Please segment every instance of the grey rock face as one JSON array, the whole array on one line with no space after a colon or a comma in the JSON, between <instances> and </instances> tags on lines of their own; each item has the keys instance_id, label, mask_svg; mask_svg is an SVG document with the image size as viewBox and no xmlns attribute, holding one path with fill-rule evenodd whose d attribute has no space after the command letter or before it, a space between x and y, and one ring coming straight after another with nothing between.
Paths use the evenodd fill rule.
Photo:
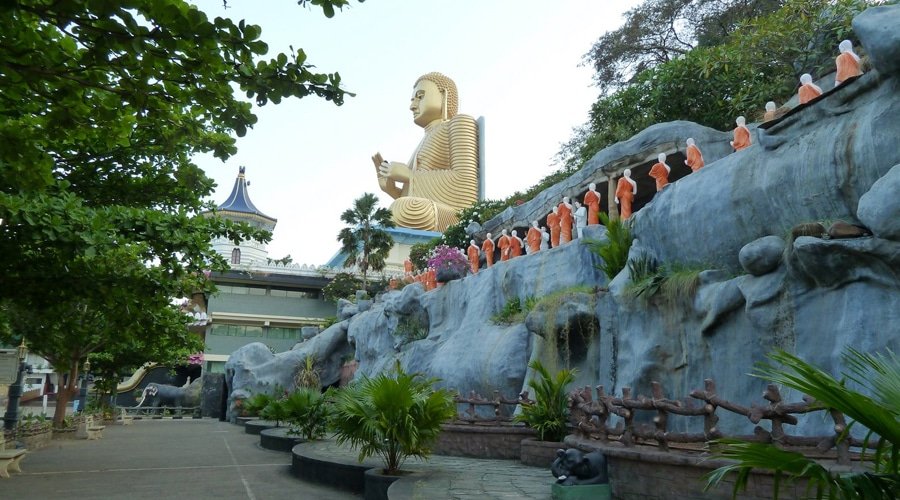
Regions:
<instances>
[{"instance_id":1,"label":"grey rock face","mask_svg":"<svg viewBox=\"0 0 900 500\"><path fill-rule=\"evenodd\" d=\"M797 277L807 283L824 288L834 288L858 281L877 283L890 288L900 288L900 242L896 242L872 237L847 240L824 240L808 237L801 237L794 241L790 258L792 269Z\"/></svg>"},{"instance_id":2,"label":"grey rock face","mask_svg":"<svg viewBox=\"0 0 900 500\"><path fill-rule=\"evenodd\" d=\"M700 171L678 180L656 196L651 203L634 214L634 233L645 245L654 249L662 262L707 263L737 271L739 250L749 242L769 234L785 232L799 223L838 218L854 223L860 197L895 164L900 163L900 148L896 148L896 137L900 136L900 86L897 79L880 80L879 74L865 74L850 84L840 87L812 105L796 110L765 130L758 130L758 142L746 149L710 163Z\"/></svg>"},{"instance_id":3,"label":"grey rock face","mask_svg":"<svg viewBox=\"0 0 900 500\"><path fill-rule=\"evenodd\" d=\"M896 29L900 24L900 4L871 7L854 18L852 24L853 29L865 48L875 68L882 74L895 74L900 73L900 32Z\"/></svg>"},{"instance_id":4,"label":"grey rock face","mask_svg":"<svg viewBox=\"0 0 900 500\"><path fill-rule=\"evenodd\" d=\"M276 386L290 391L294 386L293 378L298 367L303 364L308 354L315 358L323 386L334 384L339 380L341 362L344 357L353 353L353 349L347 341L347 321L333 325L313 338L298 344L290 351L272 354L266 345L259 342L248 344L232 353L225 367L225 381L229 390L228 418L232 419L234 401L261 392L272 393Z\"/></svg>"},{"instance_id":5,"label":"grey rock face","mask_svg":"<svg viewBox=\"0 0 900 500\"><path fill-rule=\"evenodd\" d=\"M900 164L894 166L880 179L875 182L870 190L860 198L857 214L860 221L872 231L875 236L900 242Z\"/></svg>"},{"instance_id":6,"label":"grey rock face","mask_svg":"<svg viewBox=\"0 0 900 500\"><path fill-rule=\"evenodd\" d=\"M739 260L742 267L749 273L755 276L761 276L770 272L777 268L781 261L785 246L785 242L781 237L775 236L767 236L756 240L742 247L739 253Z\"/></svg>"},{"instance_id":7,"label":"grey rock face","mask_svg":"<svg viewBox=\"0 0 900 500\"><path fill-rule=\"evenodd\" d=\"M510 325L496 324L492 319L511 299L517 298L523 303L529 297L543 297L559 290L582 285L604 285L605 277L594 267L598 259L576 240L563 246L510 260L461 279L450 282L431 292L424 292L420 285L409 285L398 291L386 294L382 302L376 302L370 310L353 317L350 322L349 335L356 348L356 357L360 362L357 375L372 375L390 368L396 358L408 370L417 371L442 379L441 385L467 392L473 389L485 396L498 389L505 397L513 397L521 391L534 337L522 322ZM427 323L427 336L420 340L405 340L404 322L411 320Z\"/></svg>"}]
</instances>

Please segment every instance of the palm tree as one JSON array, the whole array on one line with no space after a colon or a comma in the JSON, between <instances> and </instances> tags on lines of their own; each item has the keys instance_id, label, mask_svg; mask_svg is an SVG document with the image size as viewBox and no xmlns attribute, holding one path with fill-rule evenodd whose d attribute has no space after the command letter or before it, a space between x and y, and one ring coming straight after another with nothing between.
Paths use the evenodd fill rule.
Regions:
<instances>
[{"instance_id":1,"label":"palm tree","mask_svg":"<svg viewBox=\"0 0 900 500\"><path fill-rule=\"evenodd\" d=\"M396 227L391 218L391 212L385 208L377 208L378 201L375 195L370 193L364 193L361 197L354 200L353 207L343 212L340 219L349 225L340 231L338 238L342 245L341 252L348 256L344 262L344 267L358 266L361 272L363 280L363 288L367 289L367 280L366 276L369 269L376 271L384 270L385 260L393 245L393 238L383 229Z\"/></svg>"},{"instance_id":2,"label":"palm tree","mask_svg":"<svg viewBox=\"0 0 900 500\"><path fill-rule=\"evenodd\" d=\"M785 476L790 480L806 481L810 491L814 491L817 498L864 499L890 499L900 497L900 359L890 351L885 354L865 354L850 348L843 356L849 371L843 374L845 378L863 388L866 394L849 389L844 380L837 380L829 374L784 351L778 351L768 356L773 360L782 364L783 368L760 364L752 375L788 386L812 397L823 407L838 410L854 420L844 432L845 437L851 426L857 423L867 429L864 449L873 448L869 470L860 473L846 474L833 473L815 461L797 452L784 450L768 443L752 443L735 440L719 440L724 447L717 455L738 461L718 469L707 475L707 488L714 486L732 472L738 473L733 490L735 495L746 487L750 471L754 468L774 470L775 474L774 498L778 498L779 480Z\"/></svg>"}]
</instances>

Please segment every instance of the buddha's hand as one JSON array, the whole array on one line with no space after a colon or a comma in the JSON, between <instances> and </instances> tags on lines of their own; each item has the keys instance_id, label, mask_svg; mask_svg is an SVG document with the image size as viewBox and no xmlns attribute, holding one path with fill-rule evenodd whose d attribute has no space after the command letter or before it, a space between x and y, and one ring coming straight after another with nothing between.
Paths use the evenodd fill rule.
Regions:
<instances>
[{"instance_id":1,"label":"buddha's hand","mask_svg":"<svg viewBox=\"0 0 900 500\"><path fill-rule=\"evenodd\" d=\"M410 177L410 170L405 164L397 162L392 162L384 161L379 165L378 169L380 177L384 177L399 182L408 182Z\"/></svg>"}]
</instances>

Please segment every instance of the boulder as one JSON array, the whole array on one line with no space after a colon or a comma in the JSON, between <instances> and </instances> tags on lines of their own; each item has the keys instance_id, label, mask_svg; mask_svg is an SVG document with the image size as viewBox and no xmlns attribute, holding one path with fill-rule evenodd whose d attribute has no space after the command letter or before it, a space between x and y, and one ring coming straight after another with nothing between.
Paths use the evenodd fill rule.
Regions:
<instances>
[{"instance_id":1,"label":"boulder","mask_svg":"<svg viewBox=\"0 0 900 500\"><path fill-rule=\"evenodd\" d=\"M880 179L873 184L872 188L861 197L858 208L857 216L872 232L877 237L896 241L900 241L900 164L893 167Z\"/></svg>"},{"instance_id":2,"label":"boulder","mask_svg":"<svg viewBox=\"0 0 900 500\"><path fill-rule=\"evenodd\" d=\"M781 261L785 247L785 242L781 237L775 236L765 236L754 241L742 247L739 253L739 260L742 267L750 274L756 276L761 276L769 273L775 270L779 265Z\"/></svg>"},{"instance_id":3,"label":"boulder","mask_svg":"<svg viewBox=\"0 0 900 500\"><path fill-rule=\"evenodd\" d=\"M900 24L900 4L871 7L855 17L852 23L853 30L863 45L874 67L883 75L900 73L900 32L897 28Z\"/></svg>"}]
</instances>

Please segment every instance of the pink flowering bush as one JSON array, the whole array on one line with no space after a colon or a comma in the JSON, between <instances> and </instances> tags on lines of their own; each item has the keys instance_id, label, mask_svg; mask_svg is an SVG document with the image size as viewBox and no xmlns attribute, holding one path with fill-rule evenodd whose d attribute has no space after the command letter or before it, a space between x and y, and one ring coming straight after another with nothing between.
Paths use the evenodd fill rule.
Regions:
<instances>
[{"instance_id":1,"label":"pink flowering bush","mask_svg":"<svg viewBox=\"0 0 900 500\"><path fill-rule=\"evenodd\" d=\"M457 248L444 245L438 245L432 252L431 257L428 261L428 265L438 273L449 273L461 276L465 275L469 265L467 258L462 251Z\"/></svg>"}]
</instances>

